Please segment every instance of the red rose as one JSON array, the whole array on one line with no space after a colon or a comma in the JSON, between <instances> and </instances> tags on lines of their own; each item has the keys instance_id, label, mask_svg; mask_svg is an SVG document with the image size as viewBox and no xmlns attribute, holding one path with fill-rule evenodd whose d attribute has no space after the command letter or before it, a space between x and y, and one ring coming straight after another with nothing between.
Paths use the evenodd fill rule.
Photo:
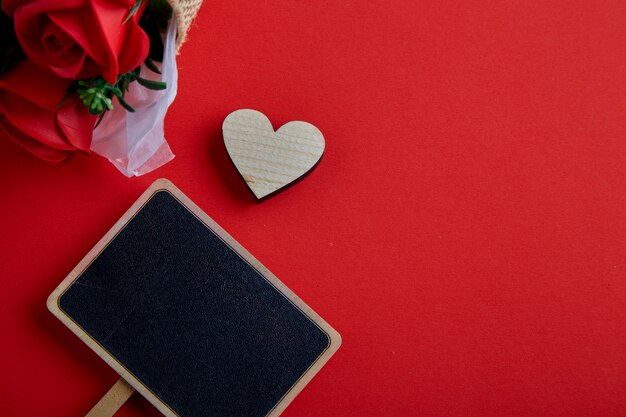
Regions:
<instances>
[{"instance_id":1,"label":"red rose","mask_svg":"<svg viewBox=\"0 0 626 417\"><path fill-rule=\"evenodd\" d=\"M138 23L140 13L135 13L132 18L123 23L136 0L2 0L2 10L14 19L15 30L21 46L27 56L38 65L51 71L61 77L69 79L84 79L101 76L111 84L115 83L119 74L126 73L140 66L149 53L149 39Z\"/></svg>"},{"instance_id":2,"label":"red rose","mask_svg":"<svg viewBox=\"0 0 626 417\"><path fill-rule=\"evenodd\" d=\"M58 162L67 158L73 151L80 150L88 152L90 148L96 117L89 114L87 107L75 98L68 98L61 108L56 108L66 95L71 81L62 79L41 69L26 59L0 77L0 136L7 136L34 154L47 161Z\"/></svg>"}]
</instances>

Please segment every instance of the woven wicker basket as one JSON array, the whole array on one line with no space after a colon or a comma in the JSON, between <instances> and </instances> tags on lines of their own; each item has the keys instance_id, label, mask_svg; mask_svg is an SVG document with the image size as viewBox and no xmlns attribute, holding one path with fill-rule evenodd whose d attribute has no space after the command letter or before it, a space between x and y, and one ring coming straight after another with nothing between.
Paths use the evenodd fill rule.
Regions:
<instances>
[{"instance_id":1,"label":"woven wicker basket","mask_svg":"<svg viewBox=\"0 0 626 417\"><path fill-rule=\"evenodd\" d=\"M203 0L168 0L177 18L178 33L177 40L177 48L180 49L186 38L187 33L190 28L192 22L199 10Z\"/></svg>"}]
</instances>

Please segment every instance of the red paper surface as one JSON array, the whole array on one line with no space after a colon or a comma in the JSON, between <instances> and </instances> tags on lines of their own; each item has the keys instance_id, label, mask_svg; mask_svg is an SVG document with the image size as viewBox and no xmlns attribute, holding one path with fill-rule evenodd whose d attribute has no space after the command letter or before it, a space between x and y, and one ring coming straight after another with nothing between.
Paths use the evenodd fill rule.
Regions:
<instances>
[{"instance_id":1,"label":"red paper surface","mask_svg":"<svg viewBox=\"0 0 626 417\"><path fill-rule=\"evenodd\" d=\"M113 371L45 310L46 297L154 179L167 176L342 334L343 347L285 412L286 417L329 416L623 416L626 405L626 6L623 1L450 2L446 1L206 1L180 55L180 93L166 120L166 133L177 159L152 175L128 180L104 159L80 156L56 168L37 160L10 142L0 140L1 236L0 351L1 364L0 411L3 416L82 416L117 379ZM256 204L229 162L221 137L221 123L227 114L242 107L261 110L278 126L290 120L305 120L319 127L327 139L327 152L318 168L302 182L262 204ZM118 416L158 416L150 404L136 395Z\"/></svg>"}]
</instances>

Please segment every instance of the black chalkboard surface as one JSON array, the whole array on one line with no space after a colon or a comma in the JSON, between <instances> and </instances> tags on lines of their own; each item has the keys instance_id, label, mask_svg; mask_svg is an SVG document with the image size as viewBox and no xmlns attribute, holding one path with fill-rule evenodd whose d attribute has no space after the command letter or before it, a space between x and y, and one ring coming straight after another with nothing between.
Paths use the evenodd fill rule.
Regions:
<instances>
[{"instance_id":1,"label":"black chalkboard surface","mask_svg":"<svg viewBox=\"0 0 626 417\"><path fill-rule=\"evenodd\" d=\"M168 181L159 179L144 194L55 291L48 302L51 311L166 415L186 416L277 416L339 347L339 335L195 205Z\"/></svg>"}]
</instances>

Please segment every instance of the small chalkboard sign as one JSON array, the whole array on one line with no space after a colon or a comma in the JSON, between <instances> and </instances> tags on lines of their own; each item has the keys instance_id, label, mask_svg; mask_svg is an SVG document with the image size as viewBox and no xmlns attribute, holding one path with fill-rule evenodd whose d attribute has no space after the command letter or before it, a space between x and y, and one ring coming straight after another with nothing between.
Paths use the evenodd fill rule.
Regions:
<instances>
[{"instance_id":1,"label":"small chalkboard sign","mask_svg":"<svg viewBox=\"0 0 626 417\"><path fill-rule=\"evenodd\" d=\"M49 297L48 307L55 315L166 416L194 417L199 416L278 416L337 350L341 342L339 334L333 329L180 191L167 180L157 180L89 253Z\"/></svg>"}]
</instances>

